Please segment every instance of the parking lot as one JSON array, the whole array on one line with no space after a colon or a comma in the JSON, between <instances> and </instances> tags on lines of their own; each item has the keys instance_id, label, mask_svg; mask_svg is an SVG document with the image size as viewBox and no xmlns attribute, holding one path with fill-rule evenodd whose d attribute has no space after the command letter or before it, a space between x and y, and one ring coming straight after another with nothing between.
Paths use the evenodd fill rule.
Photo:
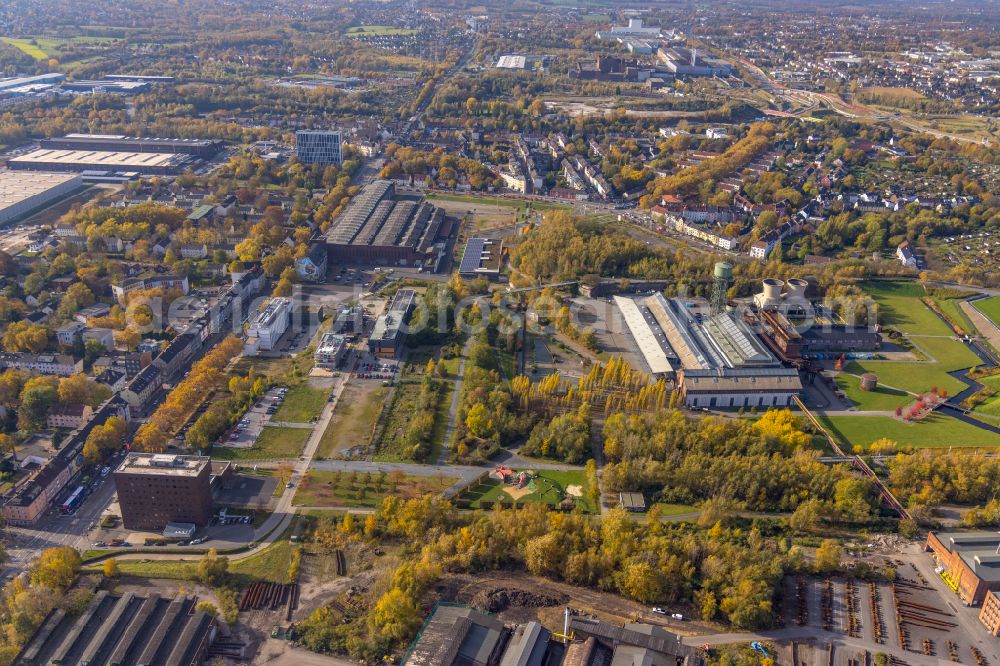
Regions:
<instances>
[{"instance_id":1,"label":"parking lot","mask_svg":"<svg viewBox=\"0 0 1000 666\"><path fill-rule=\"evenodd\" d=\"M222 446L240 448L249 448L253 446L260 434L264 426L268 423L283 401L288 389L280 387L273 387L267 391L263 397L247 411L238 423L230 432Z\"/></svg>"},{"instance_id":2,"label":"parking lot","mask_svg":"<svg viewBox=\"0 0 1000 666\"><path fill-rule=\"evenodd\" d=\"M358 379L380 380L391 382L395 380L399 370L399 365L398 361L391 359L384 359L378 358L366 353L357 366L354 377Z\"/></svg>"}]
</instances>

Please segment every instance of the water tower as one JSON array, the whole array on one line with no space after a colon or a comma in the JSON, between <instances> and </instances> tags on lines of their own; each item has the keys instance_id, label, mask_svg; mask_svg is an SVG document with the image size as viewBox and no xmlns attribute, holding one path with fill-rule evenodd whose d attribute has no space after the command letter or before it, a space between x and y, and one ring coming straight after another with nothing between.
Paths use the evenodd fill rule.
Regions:
<instances>
[{"instance_id":1,"label":"water tower","mask_svg":"<svg viewBox=\"0 0 1000 666\"><path fill-rule=\"evenodd\" d=\"M732 281L732 265L727 262L717 262L714 267L713 284L710 303L711 314L714 315L720 314L726 311L727 303L727 295L728 289Z\"/></svg>"}]
</instances>

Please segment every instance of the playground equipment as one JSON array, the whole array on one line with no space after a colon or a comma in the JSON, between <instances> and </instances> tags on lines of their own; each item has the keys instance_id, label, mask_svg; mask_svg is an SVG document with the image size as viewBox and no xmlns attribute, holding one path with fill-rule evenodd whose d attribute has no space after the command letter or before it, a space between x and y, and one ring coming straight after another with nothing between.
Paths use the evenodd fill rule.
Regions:
<instances>
[{"instance_id":1,"label":"playground equipment","mask_svg":"<svg viewBox=\"0 0 1000 666\"><path fill-rule=\"evenodd\" d=\"M764 658L769 659L771 658L768 652L760 643L755 641L755 642L751 643L751 648L763 655Z\"/></svg>"}]
</instances>

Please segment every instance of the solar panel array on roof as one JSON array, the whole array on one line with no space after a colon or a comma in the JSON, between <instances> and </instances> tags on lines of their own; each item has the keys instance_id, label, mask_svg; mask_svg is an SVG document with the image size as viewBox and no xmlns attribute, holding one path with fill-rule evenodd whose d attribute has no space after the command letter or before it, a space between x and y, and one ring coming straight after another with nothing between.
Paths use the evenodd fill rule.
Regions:
<instances>
[{"instance_id":1,"label":"solar panel array on roof","mask_svg":"<svg viewBox=\"0 0 1000 666\"><path fill-rule=\"evenodd\" d=\"M461 273L473 273L480 267L481 259L481 255L487 239L483 238L470 238L466 245L465 251L462 258L459 271Z\"/></svg>"}]
</instances>

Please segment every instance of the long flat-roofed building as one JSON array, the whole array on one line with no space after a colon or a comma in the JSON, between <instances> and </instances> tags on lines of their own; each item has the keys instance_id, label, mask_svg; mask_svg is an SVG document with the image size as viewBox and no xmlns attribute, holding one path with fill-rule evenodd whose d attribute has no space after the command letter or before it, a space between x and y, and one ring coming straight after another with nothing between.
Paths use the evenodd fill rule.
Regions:
<instances>
[{"instance_id":1,"label":"long flat-roofed building","mask_svg":"<svg viewBox=\"0 0 1000 666\"><path fill-rule=\"evenodd\" d=\"M192 523L199 526L206 526L211 519L212 509L211 474L211 459L206 456L189 456L165 454L130 453L113 474L123 522L126 529L149 530L163 530L168 523Z\"/></svg>"},{"instance_id":2,"label":"long flat-roofed building","mask_svg":"<svg viewBox=\"0 0 1000 666\"><path fill-rule=\"evenodd\" d=\"M0 174L0 224L6 223L67 195L83 185L81 177L77 174L55 173L34 173L28 174L16 171L2 170Z\"/></svg>"},{"instance_id":3,"label":"long flat-roofed building","mask_svg":"<svg viewBox=\"0 0 1000 666\"><path fill-rule=\"evenodd\" d=\"M408 194L399 193L391 181L377 180L367 186L351 202L335 222L327 234L327 245L330 260L345 263L384 261L405 264L415 264L436 257L445 223L445 215L443 210L427 202L424 196L418 193Z\"/></svg>"},{"instance_id":4,"label":"long flat-roofed building","mask_svg":"<svg viewBox=\"0 0 1000 666\"><path fill-rule=\"evenodd\" d=\"M8 168L15 170L48 171L55 172L114 171L129 171L147 175L169 175L176 174L193 165L194 156L183 153L166 153L122 151L72 150L42 148L20 156L12 158L7 162Z\"/></svg>"},{"instance_id":5,"label":"long flat-roofed building","mask_svg":"<svg viewBox=\"0 0 1000 666\"><path fill-rule=\"evenodd\" d=\"M686 406L698 408L783 407L789 405L802 388L797 370L783 367L748 325L732 313L726 312L702 318L695 317L680 299L668 299L658 293L642 299L619 297L614 298L629 329L651 371L655 374L675 373L678 387Z\"/></svg>"},{"instance_id":6,"label":"long flat-roofed building","mask_svg":"<svg viewBox=\"0 0 1000 666\"><path fill-rule=\"evenodd\" d=\"M503 245L502 240L477 237L468 239L460 265L459 272L463 277L478 277L483 276L493 280L499 278L502 261Z\"/></svg>"},{"instance_id":7,"label":"long flat-roofed building","mask_svg":"<svg viewBox=\"0 0 1000 666\"><path fill-rule=\"evenodd\" d=\"M635 299L615 295L614 299L632 336L638 347L651 373L655 375L668 375L674 372L678 364L678 360L671 347L667 342L665 334L648 307Z\"/></svg>"},{"instance_id":8,"label":"long flat-roofed building","mask_svg":"<svg viewBox=\"0 0 1000 666\"><path fill-rule=\"evenodd\" d=\"M38 85L53 85L65 80L65 75L61 73L49 73L45 74L25 77L6 77L0 78L0 91L4 91Z\"/></svg>"},{"instance_id":9,"label":"long flat-roofed building","mask_svg":"<svg viewBox=\"0 0 1000 666\"><path fill-rule=\"evenodd\" d=\"M223 147L223 141L204 139L157 138L149 137L130 137L123 135L82 134L68 134L64 136L41 140L39 144L41 148L76 151L77 150L94 151L185 154L207 159L216 155Z\"/></svg>"},{"instance_id":10,"label":"long flat-roofed building","mask_svg":"<svg viewBox=\"0 0 1000 666\"><path fill-rule=\"evenodd\" d=\"M195 666L204 662L217 631L217 623L214 616L195 608L198 598L183 595L171 600L155 593L145 598L130 592L117 596L104 590L97 592L82 613L68 613L60 608L50 613L14 660L18 666L44 666L50 664L65 666L96 666L100 664L113 664L117 666L159 665L166 666Z\"/></svg>"}]
</instances>

